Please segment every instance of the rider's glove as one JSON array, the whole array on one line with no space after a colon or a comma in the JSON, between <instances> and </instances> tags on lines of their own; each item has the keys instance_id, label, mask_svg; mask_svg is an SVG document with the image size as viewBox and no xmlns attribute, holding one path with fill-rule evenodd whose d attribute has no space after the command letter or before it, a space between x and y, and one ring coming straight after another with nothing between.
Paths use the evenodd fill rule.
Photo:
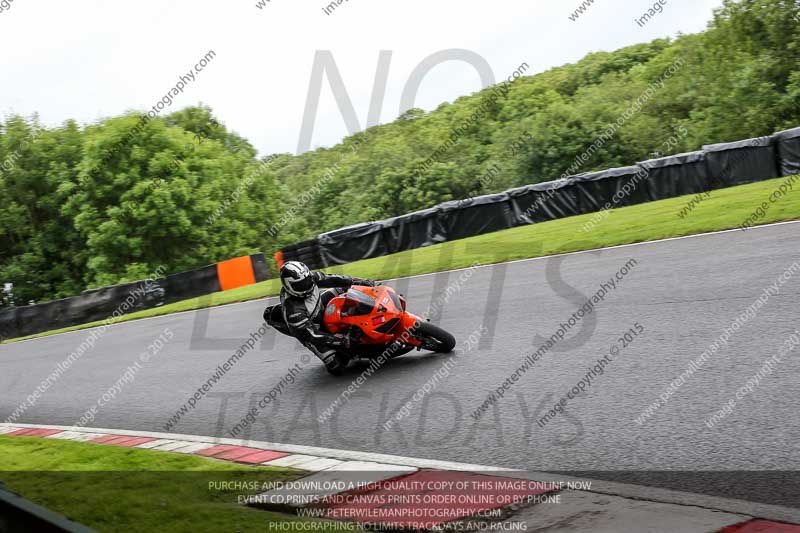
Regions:
<instances>
[{"instance_id":1,"label":"rider's glove","mask_svg":"<svg viewBox=\"0 0 800 533\"><path fill-rule=\"evenodd\" d=\"M375 281L371 279L357 278L353 277L353 284L358 285L371 287L375 287L376 286L376 282Z\"/></svg>"}]
</instances>

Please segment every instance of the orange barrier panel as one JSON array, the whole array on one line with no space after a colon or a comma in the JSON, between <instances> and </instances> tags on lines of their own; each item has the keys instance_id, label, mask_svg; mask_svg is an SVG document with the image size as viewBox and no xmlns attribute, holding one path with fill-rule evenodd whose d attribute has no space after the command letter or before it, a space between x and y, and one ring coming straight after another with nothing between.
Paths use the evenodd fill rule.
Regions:
<instances>
[{"instance_id":1,"label":"orange barrier panel","mask_svg":"<svg viewBox=\"0 0 800 533\"><path fill-rule=\"evenodd\" d=\"M245 256L236 258L217 263L217 272L221 290L224 291L256 283L251 257L249 256Z\"/></svg>"},{"instance_id":2,"label":"orange barrier panel","mask_svg":"<svg viewBox=\"0 0 800 533\"><path fill-rule=\"evenodd\" d=\"M284 262L283 255L282 251L277 251L274 256L278 271L283 266Z\"/></svg>"}]
</instances>

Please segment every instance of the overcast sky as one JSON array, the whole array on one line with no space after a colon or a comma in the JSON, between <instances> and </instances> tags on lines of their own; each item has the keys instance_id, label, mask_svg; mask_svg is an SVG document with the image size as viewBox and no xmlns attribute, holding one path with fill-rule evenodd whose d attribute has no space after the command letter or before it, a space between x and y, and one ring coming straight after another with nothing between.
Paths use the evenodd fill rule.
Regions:
<instances>
[{"instance_id":1,"label":"overcast sky","mask_svg":"<svg viewBox=\"0 0 800 533\"><path fill-rule=\"evenodd\" d=\"M214 1L206 0L140 0L134 3L91 0L15 0L0 13L0 113L38 114L45 125L56 125L71 117L85 124L129 110L148 110L211 49L217 55L165 112L202 102L212 107L220 121L252 142L262 155L277 152L296 152L316 50L330 50L340 70L362 127L366 123L380 50L391 50L392 55L380 123L390 122L399 115L400 96L412 71L424 58L445 49L468 49L486 59L499 82L525 61L533 73L576 60L593 51L608 51L660 37L702 31L721 0L668 0L662 12L642 28L634 21L653 5L652 0L597 0L576 22L569 19L581 0L497 0L467 3L462 0L346 0L329 16L322 11L330 0L269 0L262 10L256 7L257 0ZM433 69L421 85L416 106L427 110L479 89L482 81L474 68L462 61L449 61ZM332 146L348 133L326 78L323 84L311 147Z\"/></svg>"}]
</instances>

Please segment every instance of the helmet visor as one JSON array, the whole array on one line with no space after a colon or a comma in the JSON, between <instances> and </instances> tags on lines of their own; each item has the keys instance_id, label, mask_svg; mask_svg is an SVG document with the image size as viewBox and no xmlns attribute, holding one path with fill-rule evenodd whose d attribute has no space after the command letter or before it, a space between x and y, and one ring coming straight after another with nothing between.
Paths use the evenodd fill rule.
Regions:
<instances>
[{"instance_id":1,"label":"helmet visor","mask_svg":"<svg viewBox=\"0 0 800 533\"><path fill-rule=\"evenodd\" d=\"M304 294L310 291L314 287L312 276L307 276L302 279L298 280L292 279L287 280L292 290L297 293Z\"/></svg>"}]
</instances>

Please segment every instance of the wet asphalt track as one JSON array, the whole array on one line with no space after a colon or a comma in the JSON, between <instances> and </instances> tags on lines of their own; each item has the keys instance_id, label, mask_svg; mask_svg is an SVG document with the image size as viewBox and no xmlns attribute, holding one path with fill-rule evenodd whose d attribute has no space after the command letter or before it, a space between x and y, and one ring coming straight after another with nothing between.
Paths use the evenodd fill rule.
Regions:
<instances>
[{"instance_id":1,"label":"wet asphalt track","mask_svg":"<svg viewBox=\"0 0 800 533\"><path fill-rule=\"evenodd\" d=\"M702 492L712 490L696 476L662 474L655 478L640 471L709 471L800 470L800 347L787 357L712 430L704 424L800 326L800 270L749 321L648 420L639 426L634 420L698 356L800 256L800 222L783 225L527 261L478 269L448 302L438 322L463 342L451 356L412 354L390 362L362 385L355 396L324 424L316 419L359 373L340 378L330 377L316 361L309 362L273 403L261 411L248 436L252 439L369 451L535 470L616 471L596 476ZM259 325L266 299L231 306L116 325L18 421L71 426L111 386L166 327L175 336L97 416L90 426L158 431ZM171 431L223 437L301 358L303 351L291 339L269 334L259 348L245 356ZM4 420L87 335L86 330L0 347L0 420ZM469 414L533 352L534 336L549 336L631 258L637 263L605 300L476 422ZM541 427L535 421L588 372L588 368L638 322L645 332L622 350L582 397L568 403L567 412ZM410 310L421 313L461 273L455 272L392 281L408 298ZM381 426L450 358L456 366L396 427L387 431ZM722 481L723 493L772 503L795 504L796 488L723 490L754 476ZM495 323L494 332L469 352L463 341L472 333Z\"/></svg>"}]
</instances>

